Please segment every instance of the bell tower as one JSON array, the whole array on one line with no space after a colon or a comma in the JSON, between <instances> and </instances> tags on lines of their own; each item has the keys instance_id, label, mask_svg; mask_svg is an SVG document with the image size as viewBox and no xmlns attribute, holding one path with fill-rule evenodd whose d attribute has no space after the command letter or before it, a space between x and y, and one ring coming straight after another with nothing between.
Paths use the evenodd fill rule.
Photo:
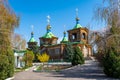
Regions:
<instances>
[{"instance_id":1,"label":"bell tower","mask_svg":"<svg viewBox=\"0 0 120 80\"><path fill-rule=\"evenodd\" d=\"M76 9L76 24L73 29L69 30L68 31L68 38L70 42L84 42L82 43L88 44L88 29L84 27L82 27L79 23L78 13L78 9Z\"/></svg>"}]
</instances>

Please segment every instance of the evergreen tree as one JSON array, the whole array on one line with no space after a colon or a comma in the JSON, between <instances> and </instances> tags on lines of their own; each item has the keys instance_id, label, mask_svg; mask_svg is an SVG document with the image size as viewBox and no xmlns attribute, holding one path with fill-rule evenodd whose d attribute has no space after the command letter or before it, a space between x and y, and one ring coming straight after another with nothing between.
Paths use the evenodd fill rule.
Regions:
<instances>
[{"instance_id":1,"label":"evergreen tree","mask_svg":"<svg viewBox=\"0 0 120 80\"><path fill-rule=\"evenodd\" d=\"M73 60L72 58L72 63L73 67L75 65L81 64L84 64L84 60L85 62L84 57L79 47L75 47L74 51Z\"/></svg>"},{"instance_id":2,"label":"evergreen tree","mask_svg":"<svg viewBox=\"0 0 120 80\"><path fill-rule=\"evenodd\" d=\"M69 42L66 46L65 51L64 49L64 54L63 55L64 61L70 61L71 62L73 58L74 51L72 46Z\"/></svg>"},{"instance_id":3,"label":"evergreen tree","mask_svg":"<svg viewBox=\"0 0 120 80\"><path fill-rule=\"evenodd\" d=\"M105 55L103 59L103 63L104 71L106 75L111 77L120 78L120 56L117 56L113 50L109 50Z\"/></svg>"},{"instance_id":4,"label":"evergreen tree","mask_svg":"<svg viewBox=\"0 0 120 80\"><path fill-rule=\"evenodd\" d=\"M37 55L41 54L40 53L39 46L32 46L34 47L30 50L32 50L34 54L34 58L33 62L39 62L38 57L37 59Z\"/></svg>"}]
</instances>

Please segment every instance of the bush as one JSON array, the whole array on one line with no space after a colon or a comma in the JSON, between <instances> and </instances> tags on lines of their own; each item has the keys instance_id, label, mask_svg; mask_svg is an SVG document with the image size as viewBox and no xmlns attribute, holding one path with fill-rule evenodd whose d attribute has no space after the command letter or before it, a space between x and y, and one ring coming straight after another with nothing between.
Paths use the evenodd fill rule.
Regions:
<instances>
[{"instance_id":1,"label":"bush","mask_svg":"<svg viewBox=\"0 0 120 80\"><path fill-rule=\"evenodd\" d=\"M74 65L83 64L84 64L84 60L85 62L84 57L82 53L83 52L81 52L79 47L75 47L74 52L72 63L73 67Z\"/></svg>"},{"instance_id":2,"label":"bush","mask_svg":"<svg viewBox=\"0 0 120 80\"><path fill-rule=\"evenodd\" d=\"M29 67L32 66L33 58L34 60L34 55L32 51L27 50L27 51L24 56L23 59L24 62L25 60L25 67Z\"/></svg>"},{"instance_id":3,"label":"bush","mask_svg":"<svg viewBox=\"0 0 120 80\"><path fill-rule=\"evenodd\" d=\"M7 73L7 67L5 66L9 66L9 62L7 56L5 55L0 54L0 79L3 80L6 78L7 78L8 71Z\"/></svg>"},{"instance_id":4,"label":"bush","mask_svg":"<svg viewBox=\"0 0 120 80\"><path fill-rule=\"evenodd\" d=\"M64 49L63 60L68 62L69 60L71 62L73 58L74 51L72 46L69 42L66 46L65 51Z\"/></svg>"},{"instance_id":5,"label":"bush","mask_svg":"<svg viewBox=\"0 0 120 80\"><path fill-rule=\"evenodd\" d=\"M111 50L109 50L105 55L103 61L104 72L107 76L111 77L120 78L120 56L114 54L117 54Z\"/></svg>"},{"instance_id":6,"label":"bush","mask_svg":"<svg viewBox=\"0 0 120 80\"><path fill-rule=\"evenodd\" d=\"M9 49L8 54L9 66L7 72L8 70L8 77L12 77L14 74L14 63L15 59L14 61L14 55L13 51L10 51Z\"/></svg>"},{"instance_id":7,"label":"bush","mask_svg":"<svg viewBox=\"0 0 120 80\"><path fill-rule=\"evenodd\" d=\"M42 53L44 54L39 54L38 56L38 60L41 62L48 62L49 59L49 55L46 53Z\"/></svg>"},{"instance_id":8,"label":"bush","mask_svg":"<svg viewBox=\"0 0 120 80\"><path fill-rule=\"evenodd\" d=\"M1 50L0 57L0 80L3 80L14 75L14 57L13 52L8 49L6 49L6 50L3 54L3 50Z\"/></svg>"}]
</instances>

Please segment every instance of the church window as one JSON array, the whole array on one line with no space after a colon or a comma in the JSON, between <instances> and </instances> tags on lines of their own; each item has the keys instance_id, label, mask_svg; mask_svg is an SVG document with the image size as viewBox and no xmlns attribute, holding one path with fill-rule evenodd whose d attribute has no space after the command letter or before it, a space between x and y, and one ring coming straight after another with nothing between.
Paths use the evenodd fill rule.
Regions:
<instances>
[{"instance_id":1,"label":"church window","mask_svg":"<svg viewBox=\"0 0 120 80\"><path fill-rule=\"evenodd\" d=\"M82 33L82 39L86 39L86 37L85 33Z\"/></svg>"},{"instance_id":2,"label":"church window","mask_svg":"<svg viewBox=\"0 0 120 80\"><path fill-rule=\"evenodd\" d=\"M77 34L75 33L72 34L72 38L74 41L77 37Z\"/></svg>"}]
</instances>

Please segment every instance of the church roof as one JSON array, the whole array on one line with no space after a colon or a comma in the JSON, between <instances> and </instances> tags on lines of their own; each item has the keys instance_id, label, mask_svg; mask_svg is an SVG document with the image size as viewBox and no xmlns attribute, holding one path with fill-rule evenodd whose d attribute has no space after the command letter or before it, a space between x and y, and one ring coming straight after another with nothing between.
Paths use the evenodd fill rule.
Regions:
<instances>
[{"instance_id":1,"label":"church roof","mask_svg":"<svg viewBox=\"0 0 120 80\"><path fill-rule=\"evenodd\" d=\"M30 38L29 42L36 42L36 40L35 40L33 35L34 35L33 31L31 34L31 38Z\"/></svg>"},{"instance_id":2,"label":"church roof","mask_svg":"<svg viewBox=\"0 0 120 80\"><path fill-rule=\"evenodd\" d=\"M53 33L52 32L48 32L43 36L41 37L46 38L50 38L55 37Z\"/></svg>"},{"instance_id":3,"label":"church roof","mask_svg":"<svg viewBox=\"0 0 120 80\"><path fill-rule=\"evenodd\" d=\"M61 42L62 43L68 42L68 40L66 36L66 32L64 32L64 36Z\"/></svg>"},{"instance_id":4,"label":"church roof","mask_svg":"<svg viewBox=\"0 0 120 80\"><path fill-rule=\"evenodd\" d=\"M51 38L56 37L51 31L51 26L49 25L47 25L47 31L45 35L41 37L44 38Z\"/></svg>"},{"instance_id":5,"label":"church roof","mask_svg":"<svg viewBox=\"0 0 120 80\"><path fill-rule=\"evenodd\" d=\"M30 38L29 42L35 42L35 40L32 36L32 38Z\"/></svg>"},{"instance_id":6,"label":"church roof","mask_svg":"<svg viewBox=\"0 0 120 80\"><path fill-rule=\"evenodd\" d=\"M73 29L82 28L82 27L79 23L79 19L80 18L76 17L76 24Z\"/></svg>"},{"instance_id":7,"label":"church roof","mask_svg":"<svg viewBox=\"0 0 120 80\"><path fill-rule=\"evenodd\" d=\"M72 29L81 28L83 27L79 24L76 24L74 28Z\"/></svg>"}]
</instances>

